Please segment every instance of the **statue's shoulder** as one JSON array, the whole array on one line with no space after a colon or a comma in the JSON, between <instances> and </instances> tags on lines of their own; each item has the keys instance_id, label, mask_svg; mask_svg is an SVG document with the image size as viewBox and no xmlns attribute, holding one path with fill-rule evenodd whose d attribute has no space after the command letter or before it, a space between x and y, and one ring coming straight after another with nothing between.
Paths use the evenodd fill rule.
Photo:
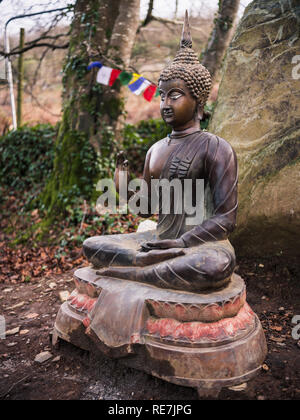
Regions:
<instances>
[{"instance_id":1,"label":"statue's shoulder","mask_svg":"<svg viewBox=\"0 0 300 420\"><path fill-rule=\"evenodd\" d=\"M154 150L158 148L164 143L166 142L167 138L168 137L166 137L162 139L157 141L148 149L148 153L150 153Z\"/></svg>"},{"instance_id":2,"label":"statue's shoulder","mask_svg":"<svg viewBox=\"0 0 300 420\"><path fill-rule=\"evenodd\" d=\"M219 148L223 150L221 151L227 151L227 153L234 153L234 151L231 145L228 141L221 137L209 132L206 131L201 133L203 135L198 137L200 141L200 138L208 140L208 148Z\"/></svg>"}]
</instances>

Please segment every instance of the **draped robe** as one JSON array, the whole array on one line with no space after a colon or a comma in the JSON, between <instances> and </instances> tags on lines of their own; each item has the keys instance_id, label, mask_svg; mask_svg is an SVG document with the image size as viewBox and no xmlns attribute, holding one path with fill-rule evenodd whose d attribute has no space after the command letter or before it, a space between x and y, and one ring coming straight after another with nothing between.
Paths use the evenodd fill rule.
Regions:
<instances>
[{"instance_id":1,"label":"draped robe","mask_svg":"<svg viewBox=\"0 0 300 420\"><path fill-rule=\"evenodd\" d=\"M179 203L172 192L170 198L170 212L162 213L162 188L158 190L159 212L157 230L139 233L92 237L86 240L83 247L84 253L92 264L96 267L120 267L116 277L145 283L164 288L196 292L222 287L228 283L235 266L235 257L234 250L228 240L228 235L234 228L236 223L237 203L237 161L235 153L228 142L221 138L206 132L199 131L173 140L174 147L162 170L160 178L170 180L179 179L184 188L184 180L191 180L192 186L192 191L190 195L194 204L196 204L196 179L204 179L204 207L201 219L195 225L187 223L187 219L194 216L185 212L182 204L183 211L177 215L176 208ZM162 239L176 239L181 238L185 246L183 255L157 263L140 267L135 266L136 256L144 242ZM169 140L164 139L160 142Z\"/></svg>"}]
</instances>

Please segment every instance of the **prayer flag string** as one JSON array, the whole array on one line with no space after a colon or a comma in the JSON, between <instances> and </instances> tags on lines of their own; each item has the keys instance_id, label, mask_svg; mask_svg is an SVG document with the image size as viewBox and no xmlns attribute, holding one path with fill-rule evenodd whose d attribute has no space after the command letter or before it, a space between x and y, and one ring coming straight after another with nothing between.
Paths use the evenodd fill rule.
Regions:
<instances>
[{"instance_id":1,"label":"prayer flag string","mask_svg":"<svg viewBox=\"0 0 300 420\"><path fill-rule=\"evenodd\" d=\"M108 86L112 86L115 82L118 79L122 85L126 86L127 85L131 92L135 93L137 95L143 94L143 96L146 100L150 102L153 98L159 96L159 92L157 86L152 82L148 80L139 74L135 73L131 73L117 69L105 66L99 61L95 61L88 65L87 70L89 71L94 68L98 68L96 80L97 82Z\"/></svg>"}]
</instances>

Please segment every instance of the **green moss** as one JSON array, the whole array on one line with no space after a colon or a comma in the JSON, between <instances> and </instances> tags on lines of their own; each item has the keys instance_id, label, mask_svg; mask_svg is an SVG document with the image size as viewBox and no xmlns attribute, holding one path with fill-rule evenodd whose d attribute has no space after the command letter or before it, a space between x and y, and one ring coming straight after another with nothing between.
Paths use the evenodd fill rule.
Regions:
<instances>
[{"instance_id":1,"label":"green moss","mask_svg":"<svg viewBox=\"0 0 300 420\"><path fill-rule=\"evenodd\" d=\"M65 214L66 205L73 204L79 196L88 200L91 196L94 182L99 173L98 164L98 157L96 152L90 143L88 137L85 133L80 132L70 129L68 124L64 120L55 145L55 155L53 172L41 196L42 207L47 213L50 218L54 215ZM64 115L65 120L68 118L69 110Z\"/></svg>"}]
</instances>

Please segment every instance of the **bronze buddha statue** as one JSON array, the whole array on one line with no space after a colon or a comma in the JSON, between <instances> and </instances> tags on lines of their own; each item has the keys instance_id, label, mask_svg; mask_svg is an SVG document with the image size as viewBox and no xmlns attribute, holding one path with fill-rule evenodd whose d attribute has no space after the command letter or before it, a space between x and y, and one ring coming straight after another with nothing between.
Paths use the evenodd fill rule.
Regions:
<instances>
[{"instance_id":1,"label":"bronze buddha statue","mask_svg":"<svg viewBox=\"0 0 300 420\"><path fill-rule=\"evenodd\" d=\"M159 80L159 89L161 97L161 113L163 120L173 128L171 135L155 143L148 152L145 161L143 177L150 189L151 181L165 179L169 180L178 179L182 182L186 179L192 180L192 196L194 201L197 192L195 180L204 179L204 211L203 220L195 225L189 225L185 222L188 216L184 211L176 215L174 197L169 215L159 212L157 230L149 232L106 236L98 236L87 239L83 246L85 255L102 276L115 277L145 283L164 288L195 292L219 288L228 284L235 266L235 256L233 248L227 238L235 227L237 210L237 158L231 146L223 139L201 130L200 124L211 87L211 78L207 69L200 64L196 55L192 48L192 41L187 16L186 17L180 48L173 62L162 71ZM144 217L151 216L150 207Z\"/></svg>"},{"instance_id":2,"label":"bronze buddha statue","mask_svg":"<svg viewBox=\"0 0 300 420\"><path fill-rule=\"evenodd\" d=\"M184 194L175 195L174 187L168 194L158 187L158 223L156 229L142 232L91 237L84 242L82 250L93 266L78 269L74 274L76 288L58 312L53 333L53 344L61 338L87 350L104 353L111 357L120 358L125 365L144 370L150 374L179 385L195 387L200 396L217 392L223 387L237 385L249 380L259 372L267 351L265 337L259 320L246 302L246 288L243 279L234 272L235 253L227 238L236 225L237 203L237 161L235 153L226 141L199 128L211 85L211 79L207 70L200 65L194 52L186 15L180 50L171 65L164 69L160 77L161 113L164 120L173 130L170 136L155 143L147 153L143 175L145 190L141 190L140 198L148 197L148 205L143 208L143 216L149 217L152 211L152 181L167 181L185 189ZM122 186L119 169L123 169L128 180L128 163L120 153L115 176L116 187ZM192 217L198 208L199 185L204 207L197 217ZM182 205L187 191L193 205L188 208ZM169 211L164 206L165 195L169 200Z\"/></svg>"}]
</instances>

